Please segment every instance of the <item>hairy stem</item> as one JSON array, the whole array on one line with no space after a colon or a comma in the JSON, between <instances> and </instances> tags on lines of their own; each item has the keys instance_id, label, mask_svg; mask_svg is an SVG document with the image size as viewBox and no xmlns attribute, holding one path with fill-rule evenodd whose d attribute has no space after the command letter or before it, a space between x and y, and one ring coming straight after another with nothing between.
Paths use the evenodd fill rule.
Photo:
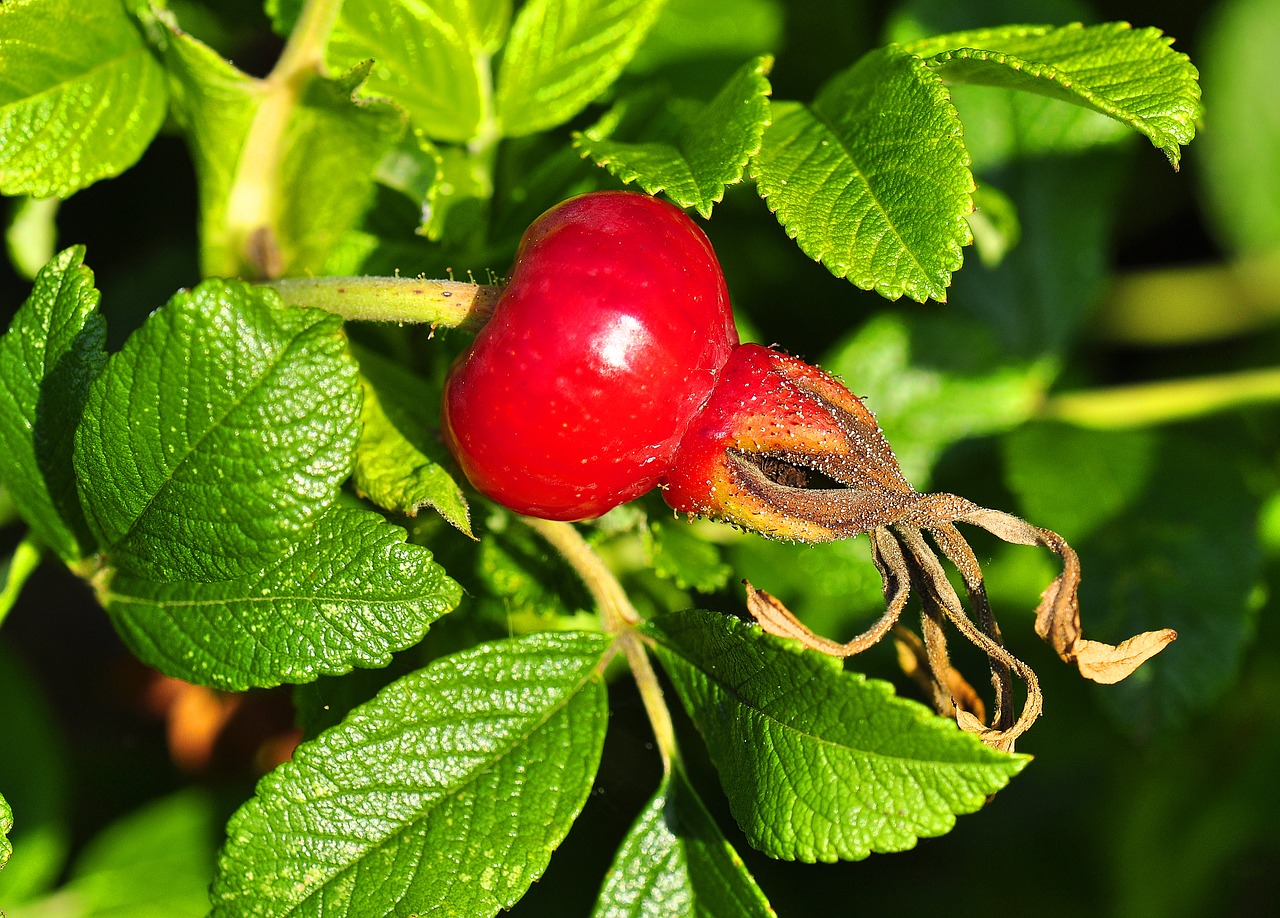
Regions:
<instances>
[{"instance_id":1,"label":"hairy stem","mask_svg":"<svg viewBox=\"0 0 1280 918\"><path fill-rule=\"evenodd\" d=\"M1253 404L1280 401L1280 367L1268 369L1063 394L1049 399L1041 409L1042 417L1098 429L1118 429L1187 420L1224 410Z\"/></svg>"},{"instance_id":2,"label":"hairy stem","mask_svg":"<svg viewBox=\"0 0 1280 918\"><path fill-rule=\"evenodd\" d=\"M472 332L478 331L490 318L501 291L499 287L462 282L391 277L328 277L324 278L292 278L273 281L266 284L278 292L287 305L319 308L339 315L348 320L418 324L458 328Z\"/></svg>"},{"instance_id":3,"label":"hairy stem","mask_svg":"<svg viewBox=\"0 0 1280 918\"><path fill-rule=\"evenodd\" d=\"M641 620L618 580L572 524L529 517L520 518L552 546L579 575L598 607L607 632L613 634L626 657L651 724L666 773L679 758L674 728L661 686L635 627Z\"/></svg>"}]
</instances>

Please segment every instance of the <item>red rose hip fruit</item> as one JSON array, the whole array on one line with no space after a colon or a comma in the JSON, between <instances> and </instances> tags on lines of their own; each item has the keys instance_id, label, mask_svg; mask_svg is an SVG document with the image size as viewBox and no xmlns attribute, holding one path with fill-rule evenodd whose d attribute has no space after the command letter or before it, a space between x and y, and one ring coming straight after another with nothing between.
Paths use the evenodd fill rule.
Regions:
<instances>
[{"instance_id":1,"label":"red rose hip fruit","mask_svg":"<svg viewBox=\"0 0 1280 918\"><path fill-rule=\"evenodd\" d=\"M451 371L444 392L442 425L446 442L472 484L495 501L523 513L549 519L571 520L592 518L653 488L669 467L689 422L706 402L737 340L725 279L708 239L682 210L654 198L629 192L599 192L576 197L547 211L524 233L510 278L489 321Z\"/></svg>"}]
</instances>

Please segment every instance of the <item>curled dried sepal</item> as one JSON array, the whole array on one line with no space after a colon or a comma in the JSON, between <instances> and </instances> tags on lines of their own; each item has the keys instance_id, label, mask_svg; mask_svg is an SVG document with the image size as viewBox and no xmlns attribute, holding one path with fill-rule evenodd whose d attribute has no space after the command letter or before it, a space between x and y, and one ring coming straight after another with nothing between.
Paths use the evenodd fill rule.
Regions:
<instances>
[{"instance_id":1,"label":"curled dried sepal","mask_svg":"<svg viewBox=\"0 0 1280 918\"><path fill-rule=\"evenodd\" d=\"M665 500L678 511L717 518L774 538L824 542L869 533L874 561L884 580L886 613L865 633L844 644L813 634L779 600L748 586L748 607L764 629L841 659L874 645L896 626L913 587L922 600L921 639L906 654L908 672L927 683L936 709L997 748L1008 749L1041 713L1041 697L1035 672L1007 651L990 608L979 563L955 523L971 523L1010 543L1044 546L1059 556L1064 569L1044 593L1036 614L1036 630L1066 662L1074 663L1083 675L1098 682L1119 682L1177 636L1170 630L1145 633L1115 646L1082 638L1077 593L1081 571L1076 553L1058 534L951 494L919 494L905 481L891 448L870 411L834 377L799 360L754 344L735 349L711 398L682 441L673 469L663 480ZM971 687L951 665L946 645L946 625L954 628L988 656L996 705L987 721ZM968 600L968 609L953 589L926 535L961 574ZM1022 708L1015 717L1014 678L1026 685Z\"/></svg>"}]
</instances>

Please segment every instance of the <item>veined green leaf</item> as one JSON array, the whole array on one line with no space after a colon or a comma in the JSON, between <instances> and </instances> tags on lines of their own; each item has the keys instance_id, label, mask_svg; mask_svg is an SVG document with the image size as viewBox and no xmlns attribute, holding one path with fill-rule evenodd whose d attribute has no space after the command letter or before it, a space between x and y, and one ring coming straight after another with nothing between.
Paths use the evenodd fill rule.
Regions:
<instances>
[{"instance_id":1,"label":"veined green leaf","mask_svg":"<svg viewBox=\"0 0 1280 918\"><path fill-rule=\"evenodd\" d=\"M137 577L161 581L224 580L252 574L273 561L332 501L351 468L359 430L360 388L338 317L317 311L285 309L274 290L214 279L175 296L128 339L92 387L76 437L75 463L87 518L111 566Z\"/></svg>"},{"instance_id":2,"label":"veined green leaf","mask_svg":"<svg viewBox=\"0 0 1280 918\"><path fill-rule=\"evenodd\" d=\"M906 51L926 58L928 65L949 82L982 84L1030 91L1091 108L1126 124L1143 134L1178 167L1181 146L1191 141L1201 112L1198 73L1185 55L1171 50L1172 40L1155 28L1133 29L1126 23L1114 22L1087 27L1078 23L1058 28L1047 26L1013 26L942 35L905 46Z\"/></svg>"},{"instance_id":3,"label":"veined green leaf","mask_svg":"<svg viewBox=\"0 0 1280 918\"><path fill-rule=\"evenodd\" d=\"M342 72L372 58L375 62L361 94L388 97L405 108L414 126L432 139L460 142L470 141L478 134L487 103L489 52L495 29L480 31L492 21L502 26L502 9L509 11L509 3L486 3L479 6L496 8L491 12L463 0L345 0L328 46L327 57L332 67Z\"/></svg>"},{"instance_id":4,"label":"veined green leaf","mask_svg":"<svg viewBox=\"0 0 1280 918\"><path fill-rule=\"evenodd\" d=\"M62 252L39 272L31 293L0 342L0 448L5 455L0 474L15 504L37 538L66 561L74 561L92 552L94 544L80 507L72 458L74 432L80 420L91 384L105 366L105 322L97 310L100 297L91 271L83 265L84 249L76 246Z\"/></svg>"},{"instance_id":5,"label":"veined green leaf","mask_svg":"<svg viewBox=\"0 0 1280 918\"><path fill-rule=\"evenodd\" d=\"M644 530L644 543L655 573L674 582L681 589L692 589L701 592L713 592L725 586L734 569L724 562L720 549L715 543L703 537L699 527L706 525L715 526L719 524L706 522L667 521L651 521Z\"/></svg>"},{"instance_id":6,"label":"veined green leaf","mask_svg":"<svg viewBox=\"0 0 1280 918\"><path fill-rule=\"evenodd\" d=\"M971 238L967 220L974 184L957 114L940 79L919 59L892 46L870 53L823 88L811 107L774 105L774 122L765 132L762 150L749 166L762 196L801 249L837 275L893 299L906 295L917 300L944 300L951 275L963 263L962 248Z\"/></svg>"},{"instance_id":7,"label":"veined green leaf","mask_svg":"<svg viewBox=\"0 0 1280 918\"><path fill-rule=\"evenodd\" d=\"M386 100L357 100L353 97L369 73L369 63L335 79L258 80L243 74L213 51L184 32L170 30L164 55L170 75L175 116L184 130L195 161L200 192L202 268L206 275L273 277L322 271L330 254L358 224L372 196L376 166L404 132L403 114Z\"/></svg>"},{"instance_id":8,"label":"veined green leaf","mask_svg":"<svg viewBox=\"0 0 1280 918\"><path fill-rule=\"evenodd\" d=\"M66 197L100 179L117 175L133 165L150 143L164 120L167 102L164 72L119 0L96 0L90 4L73 0L8 0L0 5L0 191L7 195L27 194L38 197Z\"/></svg>"},{"instance_id":9,"label":"veined green leaf","mask_svg":"<svg viewBox=\"0 0 1280 918\"><path fill-rule=\"evenodd\" d=\"M767 918L775 914L738 855L729 844L682 773L677 770L665 778L661 787L636 820L613 861L592 918L641 918L655 915L664 918Z\"/></svg>"},{"instance_id":10,"label":"veined green leaf","mask_svg":"<svg viewBox=\"0 0 1280 918\"><path fill-rule=\"evenodd\" d=\"M229 691L314 680L317 676L342 674L357 666L371 668L388 665L392 654L419 641L431 622L457 605L462 593L422 546L406 544L404 530L367 511L331 508L270 567L239 579L214 583L155 583L118 573L99 594L120 634L142 660L171 676Z\"/></svg>"},{"instance_id":11,"label":"veined green leaf","mask_svg":"<svg viewBox=\"0 0 1280 918\"><path fill-rule=\"evenodd\" d=\"M437 510L449 523L471 536L470 511L462 491L442 465L448 453L434 435L440 421L431 409L440 399L421 378L392 362L367 352L360 352L360 363L364 394L362 417L363 431L355 457L354 482L357 490L381 507L411 516L427 505Z\"/></svg>"},{"instance_id":12,"label":"veined green leaf","mask_svg":"<svg viewBox=\"0 0 1280 918\"><path fill-rule=\"evenodd\" d=\"M550 128L569 120L599 96L618 77L654 23L665 0L530 0L515 18L498 73L495 102L500 132L505 136L521 136Z\"/></svg>"},{"instance_id":13,"label":"veined green leaf","mask_svg":"<svg viewBox=\"0 0 1280 918\"><path fill-rule=\"evenodd\" d=\"M740 68L709 103L690 113L670 128L642 132L635 141L613 138L626 114L626 103L621 103L594 127L575 135L574 148L627 183L636 182L649 194L664 192L679 206L696 208L703 217L710 217L713 205L722 199L727 186L741 181L748 160L760 150L762 136L770 118L768 97L772 89L767 78L773 58L760 57Z\"/></svg>"},{"instance_id":14,"label":"veined green leaf","mask_svg":"<svg viewBox=\"0 0 1280 918\"><path fill-rule=\"evenodd\" d=\"M258 783L257 794L232 817L213 886L214 915L401 915L432 913L486 917L514 904L540 875L587 798L598 766L608 715L607 694L598 670L610 639L594 633L543 633L477 647L441 660L388 686L337 726L299 747L293 758Z\"/></svg>"},{"instance_id":15,"label":"veined green leaf","mask_svg":"<svg viewBox=\"0 0 1280 918\"><path fill-rule=\"evenodd\" d=\"M811 862L864 858L872 852L900 851L914 846L918 838L945 834L953 827L956 815L975 811L1025 765L1025 758L995 751L917 703L895 697L891 685L842 671L840 661L764 634L758 627L711 612L696 610L662 616L645 626L662 664L706 742L735 817L753 846L773 857Z\"/></svg>"}]
</instances>

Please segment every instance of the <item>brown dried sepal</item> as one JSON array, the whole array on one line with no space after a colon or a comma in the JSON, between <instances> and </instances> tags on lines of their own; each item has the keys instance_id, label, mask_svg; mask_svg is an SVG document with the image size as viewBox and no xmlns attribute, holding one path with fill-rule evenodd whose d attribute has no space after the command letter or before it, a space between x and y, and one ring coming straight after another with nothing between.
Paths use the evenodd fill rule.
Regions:
<instances>
[{"instance_id":1,"label":"brown dried sepal","mask_svg":"<svg viewBox=\"0 0 1280 918\"><path fill-rule=\"evenodd\" d=\"M756 357L756 378L777 415L746 415L722 437L723 452L706 477L716 492L707 502L672 506L718 517L772 537L824 542L867 532L884 585L887 612L866 632L843 645L812 633L779 600L748 586L748 607L764 629L836 657L846 658L876 643L896 625L913 587L922 600L921 637L907 656L909 674L928 683L935 708L990 745L1008 750L1041 713L1042 700L1035 672L1006 650L989 604L979 561L955 524L973 524L1010 543L1045 546L1062 560L1062 572L1045 591L1036 612L1036 631L1065 660L1094 682L1119 682L1177 637L1171 629L1143 633L1114 646L1082 638L1078 598L1080 567L1075 551L1056 533L950 494L920 494L909 486L871 412L832 376L793 358L773 353ZM987 654L995 702L989 721L972 699L973 689L951 666L946 646L947 625ZM960 601L926 535L961 574L969 604ZM1015 717L1014 679L1025 685L1022 707Z\"/></svg>"}]
</instances>

